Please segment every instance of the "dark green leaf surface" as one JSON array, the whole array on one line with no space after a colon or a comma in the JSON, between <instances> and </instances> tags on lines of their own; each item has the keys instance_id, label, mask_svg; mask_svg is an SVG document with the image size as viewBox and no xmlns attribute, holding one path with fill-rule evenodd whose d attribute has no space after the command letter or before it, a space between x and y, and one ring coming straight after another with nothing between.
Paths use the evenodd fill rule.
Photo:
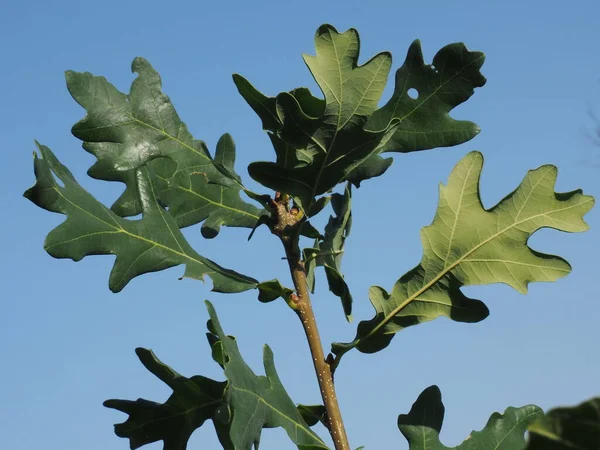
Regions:
<instances>
[{"instance_id":1,"label":"dark green leaf surface","mask_svg":"<svg viewBox=\"0 0 600 450\"><path fill-rule=\"evenodd\" d=\"M489 210L484 209L480 199L479 180L484 158L479 152L470 152L452 171L447 186L440 186L440 198L437 212L432 224L422 229L421 236L424 251L421 263L398 280L390 293L377 286L370 288L369 297L376 311L375 318L359 323L356 339L348 344L335 343L332 350L339 355L354 347L365 353L373 353L385 348L396 333L407 327L443 316L462 322L477 322L488 316L488 309L482 302L467 298L460 290L461 286L500 283L508 284L520 292L526 293L528 283L535 281L554 281L570 273L570 265L562 258L537 252L527 245L527 241L535 231L546 227L569 232L579 232L589 229L582 217L593 207L594 198L582 194L580 190L558 194L554 190L557 174L556 167L548 165L529 171L518 188Z\"/></svg>"},{"instance_id":2,"label":"dark green leaf surface","mask_svg":"<svg viewBox=\"0 0 600 450\"><path fill-rule=\"evenodd\" d=\"M352 296L341 272L341 265L345 242L350 232L351 226L351 187L347 184L344 194L333 194L331 200L332 207L335 215L330 217L325 229L325 235L323 240L316 240L314 248L305 249L304 254L307 261L307 281L312 292L314 292L314 268L320 266L324 267L330 291L341 299L344 311L348 320L351 321L352 305Z\"/></svg>"},{"instance_id":3,"label":"dark green leaf surface","mask_svg":"<svg viewBox=\"0 0 600 450\"><path fill-rule=\"evenodd\" d=\"M261 94L239 75L234 78L240 92L261 118L265 129L277 133L272 139L278 156L276 163L259 162L249 165L249 173L255 180L272 189L293 195L305 210L309 209L316 195L325 193L350 174L353 169L369 158L380 144L392 135L393 131L387 124L380 130L366 131L363 126L376 107L385 86L391 65L391 55L386 52L380 53L363 65L358 67L359 41L358 33L353 28L340 34L331 25L323 25L316 33L316 56L305 55L304 59L325 97L324 104L309 93L306 89L279 94L276 98L269 98Z\"/></svg>"},{"instance_id":4,"label":"dark green leaf surface","mask_svg":"<svg viewBox=\"0 0 600 450\"><path fill-rule=\"evenodd\" d=\"M204 424L206 420L211 419L217 428L224 447L232 449L227 437L226 426L216 419L218 408L223 406L223 398L226 382L220 382L200 376L186 378L164 364L149 350L138 348L136 353L143 365L158 378L171 388L173 392L166 402L162 404L142 399L134 401L112 399L104 402L104 406L121 411L129 415L125 422L115 425L115 435L129 439L131 449L136 449L144 445L163 440L165 450L185 450L190 437L195 430Z\"/></svg>"},{"instance_id":5,"label":"dark green leaf surface","mask_svg":"<svg viewBox=\"0 0 600 450\"><path fill-rule=\"evenodd\" d=\"M229 382L226 389L226 400L231 412L230 435L235 450L251 450L253 445L258 449L262 428L283 427L292 441L300 450L310 450L327 449L326 445L309 427L283 387L275 369L272 351L265 345L263 358L266 376L257 376L244 361L240 353L235 339L226 335L221 327L211 302L206 302L210 317L208 328L214 335L208 338L213 347L213 354L222 355L219 359L223 362L225 374Z\"/></svg>"},{"instance_id":6,"label":"dark green leaf surface","mask_svg":"<svg viewBox=\"0 0 600 450\"><path fill-rule=\"evenodd\" d=\"M144 58L135 58L131 70L139 75L133 82L128 96L120 92L104 78L87 73L66 72L68 89L73 97L88 113L72 128L73 134L84 142L83 147L98 159L89 171L89 175L97 179L122 182L126 184L126 190L111 208L122 217L140 214L142 206L137 195L136 169L146 165L159 178L158 197L162 204L168 206L179 227L185 227L204 221L202 232L205 237L215 237L221 225L252 228L261 213L259 209L243 201L240 197L241 186L239 177L234 173L235 148L232 138L226 133L220 140L213 160L203 140L195 140L176 112L169 98L162 92L160 76Z\"/></svg>"},{"instance_id":7,"label":"dark green leaf surface","mask_svg":"<svg viewBox=\"0 0 600 450\"><path fill-rule=\"evenodd\" d=\"M529 438L526 450L600 450L600 398L595 398L573 407L567 407L552 409L544 416L540 417L528 426Z\"/></svg>"},{"instance_id":8,"label":"dark green leaf surface","mask_svg":"<svg viewBox=\"0 0 600 450\"><path fill-rule=\"evenodd\" d=\"M280 297L281 297L287 300L292 293L295 293L292 289L285 287L276 279L268 281L259 283L258 286L259 294L258 298L260 302L266 303L270 302Z\"/></svg>"},{"instance_id":9,"label":"dark green leaf surface","mask_svg":"<svg viewBox=\"0 0 600 450\"><path fill-rule=\"evenodd\" d=\"M238 74L233 77L240 93L260 118L264 129L268 131L277 155L276 163L254 163L249 168L250 173L256 180L273 189L292 194L306 207L316 195L326 192L341 181L348 180L358 187L363 180L382 175L392 163L392 158L381 158L380 152L407 152L460 144L472 139L480 130L473 122L453 120L448 114L452 109L465 101L473 94L474 88L483 86L486 80L479 72L485 58L481 52L469 52L462 43L451 44L441 49L434 58L433 65L425 65L419 41L415 41L409 49L405 63L397 70L395 90L390 100L381 108L377 108L391 65L391 54L384 52L377 55L362 66L358 66L359 37L354 28L340 34L331 25L324 25L316 32L316 56L304 56L305 61L324 95L324 101L315 97L304 87L273 97L265 96ZM418 89L418 98L414 99L408 95L410 89Z\"/></svg>"},{"instance_id":10,"label":"dark green leaf surface","mask_svg":"<svg viewBox=\"0 0 600 450\"><path fill-rule=\"evenodd\" d=\"M399 121L394 135L381 150L385 152L408 152L457 145L468 141L477 135L481 129L472 122L452 119L449 114L452 109L470 98L475 88L484 86L486 79L479 71L485 60L484 53L468 51L463 43L456 43L445 46L433 57L433 65L425 65L420 43L417 39L409 48L405 62L396 72L395 89L391 99L380 109L374 112L366 126L369 130L379 130L395 119ZM417 98L410 98L409 89L416 89Z\"/></svg>"},{"instance_id":11,"label":"dark green leaf surface","mask_svg":"<svg viewBox=\"0 0 600 450\"><path fill-rule=\"evenodd\" d=\"M266 96L255 88L242 76L238 74L233 74L233 80L239 92L249 105L261 119L264 131L275 132L283 126L283 123L277 112L277 98ZM308 88L295 88L289 92L298 102L306 113L313 117L318 117L323 113L325 106L325 101L313 96ZM293 167L293 165L289 165L281 161L282 165L286 167Z\"/></svg>"},{"instance_id":12,"label":"dark green leaf surface","mask_svg":"<svg viewBox=\"0 0 600 450\"><path fill-rule=\"evenodd\" d=\"M311 427L315 425L320 422L327 426L325 416L326 418L326 411L324 405L305 405L299 404L297 408L306 423Z\"/></svg>"},{"instance_id":13,"label":"dark green leaf surface","mask_svg":"<svg viewBox=\"0 0 600 450\"><path fill-rule=\"evenodd\" d=\"M162 270L182 264L186 266L184 277L202 280L206 274L211 277L216 292L240 292L256 287L258 281L222 267L200 255L188 244L173 218L158 202L154 178L147 167L136 170L137 192L141 203L142 220L128 220L120 217L99 202L79 185L67 168L61 164L47 147L38 145L42 158L35 155L34 165L37 182L24 195L43 209L67 215L67 219L48 234L45 243L45 250L54 258L69 258L77 262L88 255L117 255L109 280L109 287L114 292L121 291L131 279L142 274ZM55 176L62 182L62 186L58 184Z\"/></svg>"},{"instance_id":14,"label":"dark green leaf surface","mask_svg":"<svg viewBox=\"0 0 600 450\"><path fill-rule=\"evenodd\" d=\"M444 409L439 388L434 385L422 392L408 414L400 415L398 419L399 429L408 441L410 450L522 450L525 445L525 433L529 424L544 413L538 406L530 405L519 408L508 407L503 415L496 413L492 414L485 427L480 431L473 431L466 441L455 447L447 447L440 442L439 436L442 426L444 415Z\"/></svg>"}]
</instances>

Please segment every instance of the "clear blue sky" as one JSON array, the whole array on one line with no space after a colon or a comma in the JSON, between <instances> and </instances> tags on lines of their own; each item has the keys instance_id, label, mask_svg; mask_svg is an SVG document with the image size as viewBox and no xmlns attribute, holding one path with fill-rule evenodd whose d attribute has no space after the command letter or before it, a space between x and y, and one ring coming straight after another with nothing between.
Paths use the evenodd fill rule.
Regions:
<instances>
[{"instance_id":1,"label":"clear blue sky","mask_svg":"<svg viewBox=\"0 0 600 450\"><path fill-rule=\"evenodd\" d=\"M78 263L50 258L42 248L45 235L64 218L41 210L21 197L33 182L32 163L33 139L49 146L88 189L110 205L121 186L89 179L84 173L94 160L70 133L70 127L85 114L65 90L64 71L69 69L103 75L126 93L133 76L128 69L134 56L146 57L162 75L164 88L193 134L213 147L221 133L230 131L238 145L237 169L254 189L245 168L252 160L271 160L272 150L257 118L236 91L230 75L238 71L269 95L300 86L316 87L299 55L314 52L313 35L320 23L331 23L341 31L354 26L362 36L361 62L382 50L391 50L398 68L412 39L421 38L427 62L445 44L459 41L488 55L482 70L489 82L452 116L476 121L483 130L477 138L459 147L398 156L388 174L354 192L354 227L343 266L354 295L356 321L373 317L366 290L374 283L390 289L397 278L421 260L420 228L430 223L436 207L438 183L445 180L454 164L470 150L479 149L486 157L482 183L484 203L490 207L516 186L527 170L549 162L559 167L558 190L584 189L585 193L600 196L600 149L585 136L593 124L587 112L590 105L600 114L600 2L594 0L573 2L545 1L462 2L334 1L275 2L37 1L3 3L0 21L2 60L0 99L3 163L0 192L3 202L0 337L0 440L6 449L116 450L128 448L128 442L113 435L112 426L127 416L101 407L106 398L165 400L171 391L142 367L132 350L138 346L150 348L182 374L223 378L219 368L210 358L205 338L205 297L214 302L226 332L236 335L246 360L260 374L262 344L272 345L279 374L295 402L317 403L319 396L302 331L295 317L283 303L259 304L254 292L231 296L209 293L210 285L191 280L177 281L183 267L135 278L119 295L111 294L106 285L113 257L89 257ZM529 241L536 250L563 255L573 266L573 274L557 282L533 284L527 297L504 286L469 288L467 293L486 300L492 315L480 324L458 324L443 318L402 332L386 351L373 355L347 354L335 380L353 449L404 449L408 446L396 427L397 415L408 411L420 392L432 383L440 385L447 412L442 436L446 445L456 445L474 429L481 429L492 412L535 402L545 408L576 403L600 393L600 302L598 291L600 236L600 211L598 207L586 217L592 231L572 235L544 229ZM201 253L262 280L288 277L278 243L262 228L248 244L245 231L226 229L213 242L201 239L198 226L185 231ZM355 326L346 324L340 305L320 279L314 302L325 345L354 338ZM218 444L209 422L190 439L190 448L218 449ZM264 430L261 448L266 450L292 449L282 430ZM372 201L374 194L391 206L384 211Z\"/></svg>"}]
</instances>

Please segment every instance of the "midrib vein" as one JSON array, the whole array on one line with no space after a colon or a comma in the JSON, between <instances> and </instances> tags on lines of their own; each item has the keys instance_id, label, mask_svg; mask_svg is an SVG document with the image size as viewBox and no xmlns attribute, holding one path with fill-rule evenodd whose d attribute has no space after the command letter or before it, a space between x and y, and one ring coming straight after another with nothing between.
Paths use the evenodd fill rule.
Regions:
<instances>
[{"instance_id":1,"label":"midrib vein","mask_svg":"<svg viewBox=\"0 0 600 450\"><path fill-rule=\"evenodd\" d=\"M176 188L191 194L204 200L209 203L223 208L223 209L227 209L237 213L243 214L257 219L259 218L259 216L227 205L221 202L217 202L210 199L191 189L185 188L180 186Z\"/></svg>"},{"instance_id":2,"label":"midrib vein","mask_svg":"<svg viewBox=\"0 0 600 450\"><path fill-rule=\"evenodd\" d=\"M406 114L400 118L400 122L406 120L410 116L424 104L430 99L438 93L440 89L441 89L448 83L458 76L467 68L471 65L478 61L482 57L479 57L460 69L461 70L457 72L445 81L438 86L429 96L425 97L422 101ZM396 102L395 105L394 112L396 110L401 98L401 95ZM407 78L408 81L408 75Z\"/></svg>"},{"instance_id":3,"label":"midrib vein","mask_svg":"<svg viewBox=\"0 0 600 450\"><path fill-rule=\"evenodd\" d=\"M241 388L234 385L230 385L230 388L250 395L256 397L257 400L284 418L295 426L311 436L321 443L324 443L313 431L304 427L301 423L297 422L287 415L281 411L276 408L265 400L262 396L258 395L256 392Z\"/></svg>"},{"instance_id":4,"label":"midrib vein","mask_svg":"<svg viewBox=\"0 0 600 450\"><path fill-rule=\"evenodd\" d=\"M451 229L450 239L449 237L447 252L444 261L444 269L447 263L450 252L452 247L452 243L454 236L457 224L460 216L464 194L465 188L471 172L476 162L473 162L469 168L468 172L464 178L460 193L458 206L456 211L453 225Z\"/></svg>"},{"instance_id":5,"label":"midrib vein","mask_svg":"<svg viewBox=\"0 0 600 450\"><path fill-rule=\"evenodd\" d=\"M209 260L204 260L196 258L182 251L178 251L173 248L136 234L132 233L120 226L116 226L103 220L84 209L63 195L55 185L54 189L62 198L78 210L100 222L108 227L113 229L114 231L110 231L99 232L81 236L71 240L58 243L46 247L47 249L70 242L88 237L95 234L109 234L122 233L132 238L139 240L177 255L191 262L199 264L216 271L215 267L211 267L216 264ZM227 275L243 281L246 281L241 277L230 273ZM179 241L174 237L178 245L179 245Z\"/></svg>"},{"instance_id":6,"label":"midrib vein","mask_svg":"<svg viewBox=\"0 0 600 450\"><path fill-rule=\"evenodd\" d=\"M143 126L151 129L176 142L186 149L193 152L199 156L212 162L212 160L202 153L197 151L195 148L184 142L172 135L163 130L152 125L146 122L140 120L130 113L126 111L126 115L132 119L132 121L137 123Z\"/></svg>"},{"instance_id":7,"label":"midrib vein","mask_svg":"<svg viewBox=\"0 0 600 450\"><path fill-rule=\"evenodd\" d=\"M140 424L139 426L129 428L130 430L134 430L142 428L147 425L151 424L155 424L163 421L167 421L175 417L186 415L192 412L202 408L214 405L221 404L223 400L220 397L220 399L197 405L193 406L194 407L187 408L181 411L176 414L172 414L167 417L165 417L153 420L149 420Z\"/></svg>"}]
</instances>

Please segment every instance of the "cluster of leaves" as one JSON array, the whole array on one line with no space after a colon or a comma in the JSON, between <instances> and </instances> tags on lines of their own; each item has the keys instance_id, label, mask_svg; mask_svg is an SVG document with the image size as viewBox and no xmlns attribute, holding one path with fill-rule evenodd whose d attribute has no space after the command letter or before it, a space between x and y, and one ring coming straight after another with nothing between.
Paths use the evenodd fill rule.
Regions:
<instances>
[{"instance_id":1,"label":"cluster of leaves","mask_svg":"<svg viewBox=\"0 0 600 450\"><path fill-rule=\"evenodd\" d=\"M145 59L136 57L131 68L137 75L128 94L121 93L104 78L87 73L66 72L68 90L87 113L71 130L97 160L87 173L93 178L124 183L125 190L109 209L85 190L47 147L38 144L40 155L35 155L36 183L24 195L43 209L67 215L65 221L49 233L44 246L53 257L79 260L89 255L112 254L117 256L109 280L109 288L116 293L138 275L184 264L184 276L197 279L212 278L214 292L232 293L258 288L260 301L267 302L293 294L277 280L262 282L221 266L190 247L180 229L201 223L202 236L213 239L223 226L253 228L271 221L267 198L248 190L234 169L235 145L230 135L222 135L213 157L204 142L193 137L161 88L160 76ZM302 253L310 291L315 290L315 269L323 266L330 291L340 298L347 319L351 320L353 296L340 268L346 240L350 232L352 187L386 172L393 160L383 153L405 153L461 144L473 138L480 130L473 122L452 119L448 113L486 83L480 71L485 56L457 43L444 47L425 65L419 41L412 42L403 65L396 71L394 92L382 107L378 107L391 67L391 55L383 51L359 67L359 36L354 29L341 33L325 24L315 33L316 55L303 58L324 96L319 99L303 86L268 98L240 75L233 75L239 92L261 120L276 153L275 162L254 162L247 168L251 177L262 185L290 197L302 214L301 233L315 240ZM423 255L420 264L399 278L390 292L376 285L368 291L376 316L359 323L354 341L332 345L334 371L345 353L355 348L364 353L380 352L404 328L444 316L460 322L479 322L489 315L485 303L465 296L460 287L502 282L524 293L529 282L555 280L571 271L565 259L535 251L526 244L533 233L545 227L571 232L587 230L583 217L593 205L593 199L578 191L555 193L556 167L546 165L529 172L513 192L488 210L481 203L479 182L484 159L479 152L470 152L455 166L446 185L440 187L440 200L433 223L422 230ZM256 376L243 360L233 338L223 333L211 304L208 339L216 362L222 366L227 381L216 381L201 376L183 377L159 361L149 350L136 350L144 366L174 390L164 405L147 401L108 400L105 405L130 414L127 421L115 427L117 435L129 438L132 449L162 439L166 450L185 449L191 433L211 418L224 449L257 449L262 428L283 427L299 450L328 448L309 427L325 420L323 406L295 405L286 393L276 373L270 348L264 348L265 376ZM590 417L598 403L592 401L573 412L562 410L543 416L538 407L509 408L503 415L494 414L485 428L457 447L461 449L525 448L524 430L531 430L529 449L552 448L549 441L576 441L577 416ZM438 439L444 412L439 390L432 386L420 396L410 413L399 417L399 427L413 448L445 448ZM331 204L333 213L322 232L307 222ZM259 206L242 200L242 192ZM345 184L343 193L334 192L339 184Z\"/></svg>"},{"instance_id":2,"label":"cluster of leaves","mask_svg":"<svg viewBox=\"0 0 600 450\"><path fill-rule=\"evenodd\" d=\"M244 361L239 351L235 338L224 333L212 304L206 301L209 317L207 336L214 360L223 368L228 382L216 381L202 376L184 377L163 363L149 350L138 348L136 354L145 367L174 391L163 404L141 399L134 401L113 399L105 401L104 406L124 412L129 416L125 422L115 425L115 433L120 437L128 438L132 449L163 440L165 450L184 450L192 433L208 420L212 421L221 444L225 450L258 448L262 428L283 427L292 441L301 450L327 449L326 444L309 428L324 420L324 409L320 405L295 405L283 387L275 369L272 351L265 345L263 357L266 376L257 376ZM576 407L555 409L546 414L537 406L509 407L504 414L494 413L481 431L474 432L454 450L564 450L569 449L596 450L600 441L600 398L595 398ZM408 413L398 416L398 427L407 440L411 450L451 450L439 441L444 415L444 409L439 388L432 385L420 395ZM527 430L530 434L529 442L524 438Z\"/></svg>"},{"instance_id":3,"label":"cluster of leaves","mask_svg":"<svg viewBox=\"0 0 600 450\"><path fill-rule=\"evenodd\" d=\"M223 369L228 382L217 381L201 376L186 378L164 364L149 350L139 348L135 351L144 366L174 391L164 404L141 399L135 401L108 399L104 406L127 413L129 417L124 423L115 425L115 432L118 436L128 438L132 449L138 448L146 444L162 440L165 450L184 450L192 433L210 419L213 423L220 442L225 450L258 448L263 428L281 427L285 429L289 437L300 449L307 450L327 449L326 444L309 428L318 422L318 412L322 407L295 405L283 387L275 369L272 350L265 345L263 356L265 376L257 376L245 362L240 354L235 338L224 333L212 304L206 301L209 317L207 338L212 350L213 358Z\"/></svg>"},{"instance_id":4,"label":"cluster of leaves","mask_svg":"<svg viewBox=\"0 0 600 450\"><path fill-rule=\"evenodd\" d=\"M410 450L535 450L591 450L600 448L600 398L595 398L576 406L551 410L546 414L536 405L528 405L520 408L508 407L504 414L494 413L481 431L473 431L463 443L451 449L440 442L439 438L445 411L441 398L441 394L438 386L432 386L424 390L413 405L409 413L398 416L398 427L409 443ZM528 430L529 440L524 436Z\"/></svg>"}]
</instances>

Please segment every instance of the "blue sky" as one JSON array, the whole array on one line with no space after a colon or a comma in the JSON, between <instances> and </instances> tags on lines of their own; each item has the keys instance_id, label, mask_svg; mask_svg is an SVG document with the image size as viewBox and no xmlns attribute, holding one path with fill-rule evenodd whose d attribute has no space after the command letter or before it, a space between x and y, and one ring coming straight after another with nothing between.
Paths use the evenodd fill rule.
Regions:
<instances>
[{"instance_id":1,"label":"blue sky","mask_svg":"<svg viewBox=\"0 0 600 450\"><path fill-rule=\"evenodd\" d=\"M237 168L251 188L259 189L244 169L252 160L271 160L272 151L256 117L237 92L230 75L239 71L267 95L307 84L315 92L315 84L299 55L314 52L313 35L320 23L331 23L341 31L354 26L361 35L361 63L383 49L392 51L395 69L401 65L410 42L421 38L426 62L447 43L461 42L488 55L482 70L489 83L453 112L453 117L477 121L483 133L463 146L398 156L386 176L366 184L354 194L354 227L345 254L344 271L354 294L356 322L373 316L366 292L374 284L390 289L396 279L421 260L420 228L430 223L436 207L438 186L463 155L476 148L486 155L482 183L484 204L491 206L516 187L527 171L549 162L559 167L558 191L581 189L600 196L600 148L585 135L593 127L587 108L600 112L600 3L594 0L570 3L554 1L454 2L330 1L280 2L170 2L109 0L101 2L4 2L0 19L0 38L3 43L0 99L4 162L0 190L3 204L1 276L0 353L3 368L0 372L2 447L11 449L114 450L129 448L126 440L115 437L111 425L127 417L100 404L108 398L165 400L171 391L142 367L132 350L139 346L153 349L160 358L186 376L201 374L222 380L220 368L212 362L204 337L207 314L202 300L213 301L226 332L236 336L247 362L260 374L262 345L270 344L281 379L295 402L312 403L320 401L307 348L297 319L282 302L259 304L254 292L231 296L209 293L210 283L177 280L183 267L138 277L119 294L111 294L106 285L113 257L89 257L78 263L50 258L42 248L45 235L64 219L36 207L21 196L33 182L32 163L33 139L49 146L85 187L109 205L119 193L120 186L90 179L85 173L94 160L70 133L70 127L85 114L65 90L64 71L69 69L103 75L125 93L133 77L128 67L135 56L145 56L162 75L164 89L195 136L206 141L212 150L222 132L231 132L238 146ZM480 324L458 324L443 318L405 331L384 351L375 355L347 354L336 377L338 395L353 448L404 449L408 446L395 425L398 414L407 412L421 390L434 383L440 386L447 411L442 438L447 446L457 445L471 430L483 427L492 412L532 403L546 408L577 403L600 393L598 257L600 246L600 211L597 207L586 218L592 231L572 235L544 229L529 241L536 250L565 256L574 272L558 282L533 284L527 297L501 285L467 288L466 292L487 302L492 315ZM289 282L278 243L263 229L247 244L245 230L224 229L216 240L205 241L195 226L184 232L201 253L262 280L278 277ZM314 303L324 343L352 339L356 326L346 324L340 306L319 277ZM209 423L192 435L189 448L220 449ZM281 430L264 430L260 449L275 450L293 448ZM145 448L161 449L159 442Z\"/></svg>"}]
</instances>

